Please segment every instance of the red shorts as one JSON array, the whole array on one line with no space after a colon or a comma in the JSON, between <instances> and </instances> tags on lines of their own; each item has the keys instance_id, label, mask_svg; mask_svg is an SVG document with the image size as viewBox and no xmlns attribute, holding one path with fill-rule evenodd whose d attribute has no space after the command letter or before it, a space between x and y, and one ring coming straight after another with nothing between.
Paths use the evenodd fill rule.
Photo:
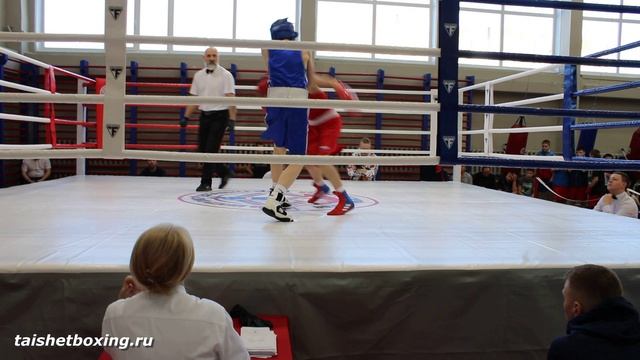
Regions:
<instances>
[{"instance_id":1,"label":"red shorts","mask_svg":"<svg viewBox=\"0 0 640 360\"><path fill-rule=\"evenodd\" d=\"M308 131L308 138L307 155L334 155L340 152L341 149L338 143L342 126L342 122L340 117L336 117L316 126L309 126Z\"/></svg>"}]
</instances>

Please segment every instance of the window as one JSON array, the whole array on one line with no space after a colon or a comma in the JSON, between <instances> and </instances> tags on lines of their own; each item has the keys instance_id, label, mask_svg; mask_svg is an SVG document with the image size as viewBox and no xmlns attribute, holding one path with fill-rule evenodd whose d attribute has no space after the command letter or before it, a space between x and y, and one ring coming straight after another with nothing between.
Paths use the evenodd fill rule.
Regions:
<instances>
[{"instance_id":1,"label":"window","mask_svg":"<svg viewBox=\"0 0 640 360\"><path fill-rule=\"evenodd\" d=\"M554 31L556 18L554 9L469 3L461 1L460 22L460 49L466 50L537 54L542 55L554 55ZM520 68L534 68L542 65L538 63L534 63L478 59L460 59L461 64L504 66Z\"/></svg>"},{"instance_id":2,"label":"window","mask_svg":"<svg viewBox=\"0 0 640 360\"><path fill-rule=\"evenodd\" d=\"M640 31L640 14L625 14L598 12L589 11L584 13L582 28L582 55L585 56L597 52L613 48L633 42L638 40L637 35ZM628 74L640 74L640 69L636 68L626 68L591 66L583 66L581 71L590 72ZM640 58L640 48L636 48L601 57L607 59L636 60ZM640 0L590 0L590 2L602 4L619 5L640 6Z\"/></svg>"},{"instance_id":3,"label":"window","mask_svg":"<svg viewBox=\"0 0 640 360\"><path fill-rule=\"evenodd\" d=\"M127 34L137 34L145 36L165 36L270 40L269 28L272 22L279 18L288 17L293 24L298 24L299 0L180 0L128 0L127 23ZM105 0L37 0L40 5L40 28L44 33L104 34ZM194 46L155 44L126 44L130 49L144 51L185 51L202 52L207 46ZM103 49L103 44L46 42L40 47L46 49ZM221 52L243 52L258 53L260 49L230 48L218 47ZM77 9L83 16L68 22L68 8Z\"/></svg>"},{"instance_id":4,"label":"window","mask_svg":"<svg viewBox=\"0 0 640 360\"><path fill-rule=\"evenodd\" d=\"M104 13L105 5L104 0L96 0L92 1L80 0L43 0L43 14L41 27L44 33L67 34L104 34ZM42 47L49 49L103 49L103 43L57 42L43 42ZM77 14L82 14L82 16L75 16L73 21L69 21L69 9L75 9Z\"/></svg>"},{"instance_id":5,"label":"window","mask_svg":"<svg viewBox=\"0 0 640 360\"><path fill-rule=\"evenodd\" d=\"M319 0L317 10L317 23L316 40L320 42L371 45L386 45L427 48L432 47L431 32L431 1L427 0L361 0L357 1L341 0ZM430 59L425 56L413 56L382 54L337 52L319 51L317 56L337 56L341 57L387 59L425 61Z\"/></svg>"}]
</instances>

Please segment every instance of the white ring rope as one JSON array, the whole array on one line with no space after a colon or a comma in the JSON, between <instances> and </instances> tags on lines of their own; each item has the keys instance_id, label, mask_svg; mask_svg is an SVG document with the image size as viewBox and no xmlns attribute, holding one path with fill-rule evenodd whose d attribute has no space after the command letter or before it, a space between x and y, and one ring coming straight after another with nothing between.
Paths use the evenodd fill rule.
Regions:
<instances>
[{"instance_id":1,"label":"white ring rope","mask_svg":"<svg viewBox=\"0 0 640 360\"><path fill-rule=\"evenodd\" d=\"M266 48L273 49L286 49L320 51L358 52L371 53L440 57L440 48L427 48L369 45L333 43L322 43L307 41L248 40L193 37L152 36L128 35L124 37L127 43L164 44L209 46L213 44L218 47ZM0 32L0 41L9 41L13 42L26 41L49 41L54 42L61 41L105 43L105 35L69 34L51 34L27 32Z\"/></svg>"},{"instance_id":2,"label":"white ring rope","mask_svg":"<svg viewBox=\"0 0 640 360\"><path fill-rule=\"evenodd\" d=\"M20 115L5 113L0 113L0 119L7 120L24 121L29 122L46 123L50 123L50 119L49 118L39 117Z\"/></svg>"},{"instance_id":3,"label":"white ring rope","mask_svg":"<svg viewBox=\"0 0 640 360\"><path fill-rule=\"evenodd\" d=\"M2 86L31 93L47 94L51 94L51 92L43 89L33 87L20 84L3 80L0 80L0 86Z\"/></svg>"},{"instance_id":4,"label":"white ring rope","mask_svg":"<svg viewBox=\"0 0 640 360\"><path fill-rule=\"evenodd\" d=\"M460 93L485 87L485 86L494 85L505 82L529 76L534 75L541 72L554 70L560 67L565 65L563 64L552 64L546 66L517 73L500 78L479 83L464 87L459 89L459 93Z\"/></svg>"},{"instance_id":5,"label":"white ring rope","mask_svg":"<svg viewBox=\"0 0 640 360\"><path fill-rule=\"evenodd\" d=\"M551 161L564 162L563 156L551 156L529 155L509 154L493 153L489 155L483 153L465 152L459 152L459 157L482 157L488 159L493 159L497 158L517 160L528 160L547 161Z\"/></svg>"},{"instance_id":6,"label":"white ring rope","mask_svg":"<svg viewBox=\"0 0 640 360\"><path fill-rule=\"evenodd\" d=\"M525 133L548 132L553 132L562 131L563 127L560 125L556 126L551 126L529 127L505 128L500 128L484 130L485 129L471 130L464 130L459 133L465 135L470 135L490 133L502 133L506 134L515 133Z\"/></svg>"},{"instance_id":7,"label":"white ring rope","mask_svg":"<svg viewBox=\"0 0 640 360\"><path fill-rule=\"evenodd\" d=\"M169 105L191 105L208 104L231 105L251 105L279 107L310 108L357 108L362 111L403 114L425 114L439 111L441 105L432 103L381 101L316 100L300 99L261 98L245 97L219 97L205 96L199 97L173 96L137 95L124 95L124 104ZM0 102L59 103L71 103L100 104L104 103L104 95L92 94L47 94L0 93Z\"/></svg>"},{"instance_id":8,"label":"white ring rope","mask_svg":"<svg viewBox=\"0 0 640 360\"><path fill-rule=\"evenodd\" d=\"M564 94L554 94L556 95L551 95L521 100L495 104L493 105L497 106L518 106L534 104L546 102L551 101L564 99Z\"/></svg>"},{"instance_id":9,"label":"white ring rope","mask_svg":"<svg viewBox=\"0 0 640 360\"><path fill-rule=\"evenodd\" d=\"M0 150L4 151L9 150L18 150L25 151L22 149L33 150L52 149L52 144L0 144ZM22 159L22 157L19 158ZM2 153L1 151L0 154Z\"/></svg>"},{"instance_id":10,"label":"white ring rope","mask_svg":"<svg viewBox=\"0 0 640 360\"><path fill-rule=\"evenodd\" d=\"M104 151L97 149L65 149L43 150L15 150L0 150L0 159L35 159L39 158L60 159L86 158L107 159L148 159L164 161L227 163L294 164L309 165L393 165L439 165L439 157L435 156L342 156L274 155L238 154L218 153L195 153L139 150L124 150L116 156L105 155Z\"/></svg>"},{"instance_id":11,"label":"white ring rope","mask_svg":"<svg viewBox=\"0 0 640 360\"><path fill-rule=\"evenodd\" d=\"M2 47L0 47L0 53L4 53L5 54L9 57L15 59L28 63L38 66L45 69L48 69L52 67L51 65L32 58L26 56L18 53L9 49ZM1 34L7 34L5 33L0 33Z\"/></svg>"},{"instance_id":12,"label":"white ring rope","mask_svg":"<svg viewBox=\"0 0 640 360\"><path fill-rule=\"evenodd\" d=\"M432 133L429 131L413 130L382 130L364 129L342 128L340 133L361 134L377 134L400 135L429 135ZM236 126L235 129L241 131L260 132L264 132L266 129L266 127L252 126Z\"/></svg>"},{"instance_id":13,"label":"white ring rope","mask_svg":"<svg viewBox=\"0 0 640 360\"><path fill-rule=\"evenodd\" d=\"M436 93L436 91L429 91L407 90L396 90L374 89L351 88L347 90L350 92L354 92L357 94L380 94L403 95L431 95ZM237 90L257 90L257 86L251 85L236 85L235 88ZM329 92L335 92L334 88L321 88L322 91ZM348 80L346 83L348 84Z\"/></svg>"},{"instance_id":14,"label":"white ring rope","mask_svg":"<svg viewBox=\"0 0 640 360\"><path fill-rule=\"evenodd\" d=\"M370 157L340 156L265 155L243 154L213 154L136 150L121 150L114 153L106 152L102 149L52 149L50 144L36 145L6 145L0 153L0 159L25 158L130 158L198 162L241 162L321 165L337 164L420 165L435 165L439 163L439 157L423 156L392 156ZM302 108L342 108L351 109L358 108L358 112L367 112L411 114L423 114L439 112L440 104L413 102L322 100L224 97L198 97L138 95L121 95L125 104L172 105L220 104L220 105L289 107ZM297 41L293 42L150 36L125 36L125 42L195 45L208 45L254 48L264 48L383 53L401 55L440 56L440 49L348 44L337 44ZM39 92L35 94L0 93L1 102L62 103L104 104L106 95L68 94L50 94L24 87L19 90ZM105 42L105 35L99 35L20 33L13 33L1 32L0 41L44 41ZM429 135L428 131L344 129L343 132L356 133ZM412 91L361 89L359 93L381 93L403 95L429 95L431 91ZM49 70L52 66L0 47L1 51L19 60L31 63ZM375 150L371 152L384 153L429 154L425 151L399 150ZM4 114L14 119L35 120L10 114ZM362 151L355 149L350 152ZM254 128L249 131L259 131Z\"/></svg>"},{"instance_id":15,"label":"white ring rope","mask_svg":"<svg viewBox=\"0 0 640 360\"><path fill-rule=\"evenodd\" d=\"M386 149L382 150L370 149L372 150L360 149L342 149L340 153L347 154L359 153L386 154L419 155L428 155L431 153L429 151L417 150L392 150ZM241 146L223 145L220 149L231 151L245 151L268 152L273 151L274 147L270 146Z\"/></svg>"}]
</instances>

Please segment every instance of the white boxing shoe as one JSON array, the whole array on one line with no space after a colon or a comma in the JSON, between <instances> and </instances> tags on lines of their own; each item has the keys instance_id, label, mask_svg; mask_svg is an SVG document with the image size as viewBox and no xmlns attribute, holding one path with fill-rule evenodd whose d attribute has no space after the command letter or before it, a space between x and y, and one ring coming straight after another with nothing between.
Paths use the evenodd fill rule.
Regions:
<instances>
[{"instance_id":1,"label":"white boxing shoe","mask_svg":"<svg viewBox=\"0 0 640 360\"><path fill-rule=\"evenodd\" d=\"M283 193L277 192L275 195L273 190L270 195L269 195L265 204L262 208L262 211L266 214L281 222L293 222L293 218L289 216L283 206L283 201L285 198Z\"/></svg>"}]
</instances>

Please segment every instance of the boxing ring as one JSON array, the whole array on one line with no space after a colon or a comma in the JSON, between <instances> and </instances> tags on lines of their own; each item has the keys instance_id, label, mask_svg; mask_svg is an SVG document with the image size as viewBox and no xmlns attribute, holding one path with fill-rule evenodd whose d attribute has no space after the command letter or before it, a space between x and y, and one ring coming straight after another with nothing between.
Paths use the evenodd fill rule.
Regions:
<instances>
[{"instance_id":1,"label":"boxing ring","mask_svg":"<svg viewBox=\"0 0 640 360\"><path fill-rule=\"evenodd\" d=\"M52 181L0 190L0 202L6 206L0 221L0 286L4 311L0 316L2 349L11 358L96 358L100 348L17 348L11 343L15 335L40 334L98 336L104 309L115 298L127 266L132 245L143 230L162 221L183 224L193 235L197 256L194 272L186 284L192 294L213 299L228 308L238 303L255 312L288 315L295 359L543 359L550 340L564 332L561 291L564 272L575 264L596 263L616 268L624 284L627 298L639 304L640 246L637 241L640 221L458 183L390 182L345 182L356 201L356 210L342 217L325 217L327 203L310 207L305 201L311 191L309 184L299 180L290 192L297 221L287 224L273 222L259 211L269 185L265 180L234 179L227 190L195 194L191 178L76 176ZM217 98L126 95L126 78L116 70L125 68L126 42L172 42L189 45L208 45L213 39L124 36L125 1L107 0L107 7L121 7L119 20L106 13L106 37L0 32L0 41L77 40L105 42L107 73L104 95L75 94L55 94L55 87L39 91L23 87L28 93L0 93L0 102L82 103L104 105L104 121L82 121L82 128L94 126L102 133L94 144L80 138L75 146L57 147L54 126L50 126L50 143L34 147L12 145L0 150L0 158L129 158L195 162L229 162L329 164L371 163L401 165L467 164L594 169L639 169L638 161L598 161L573 158L573 147L557 159L494 154L490 134L508 130L493 129L490 115L486 115L482 132L486 146L482 155L460 152L460 137L474 134L462 130L458 112L509 113L528 114L534 110L518 104L458 104L459 93L473 89L457 88L457 57L480 55L457 49L457 1L440 2L440 49L416 49L364 46L355 50L440 56L438 103L423 103L325 100L321 101L248 98ZM334 107L376 112L439 113L428 134L432 141L428 152L366 159L343 156L314 157L235 154L206 154L136 149L125 143L123 112L126 104L194 104L204 102L248 106ZM637 117L636 113L570 109L538 109L537 114L568 117L561 127L527 130L573 132L584 126L574 121L579 116L623 119ZM214 39L219 46L270 47L355 51L352 46L299 42L244 41ZM640 66L640 62L560 57L556 60L588 64ZM44 119L14 118L10 119L57 124L54 107ZM554 1L535 1L547 6L592 6ZM640 12L640 8L601 6L602 10ZM577 88L561 95L566 100L581 96ZM637 126L633 121L618 121L614 126ZM482 54L489 57L511 58L509 54ZM259 131L238 126L235 131ZM503 4L532 3L512 0Z\"/></svg>"}]
</instances>

